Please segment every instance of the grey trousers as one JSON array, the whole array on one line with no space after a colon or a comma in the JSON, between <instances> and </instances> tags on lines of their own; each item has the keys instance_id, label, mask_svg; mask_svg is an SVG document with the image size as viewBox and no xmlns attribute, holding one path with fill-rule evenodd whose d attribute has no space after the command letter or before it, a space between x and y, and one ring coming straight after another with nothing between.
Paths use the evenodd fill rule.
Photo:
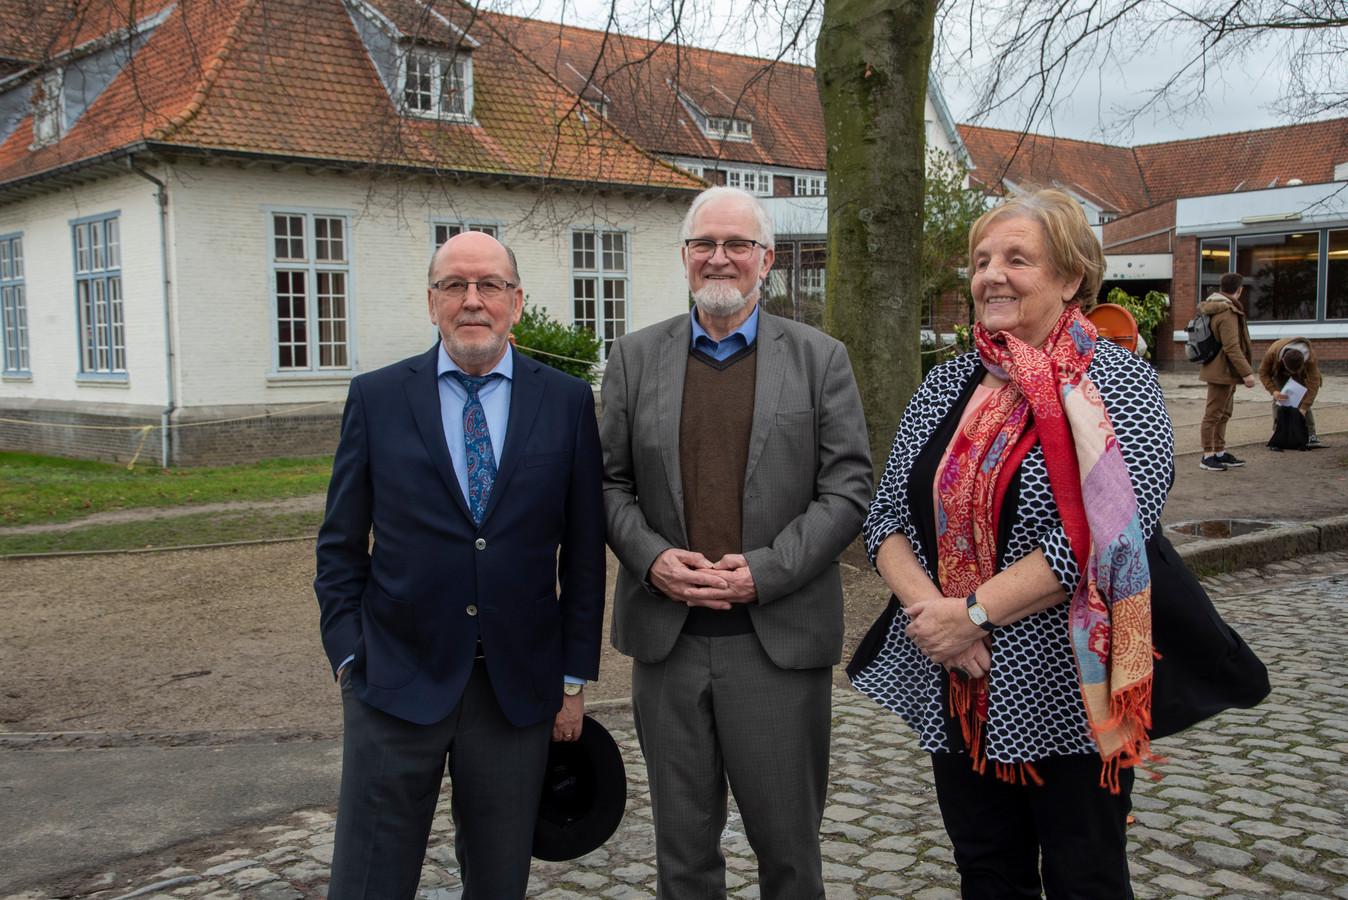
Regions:
<instances>
[{"instance_id":1,"label":"grey trousers","mask_svg":"<svg viewBox=\"0 0 1348 900\"><path fill-rule=\"evenodd\" d=\"M754 634L725 637L680 636L668 658L657 664L634 662L632 684L635 725L646 760L653 808L657 858L657 897L661 900L684 900L726 897L725 862L720 840L727 820L727 783L741 812L745 834L758 859L761 900L823 900L819 831L827 788L831 706L831 669L784 670L772 663Z\"/></svg>"},{"instance_id":2,"label":"grey trousers","mask_svg":"<svg viewBox=\"0 0 1348 900\"><path fill-rule=\"evenodd\" d=\"M412 900L418 883L446 764L452 781L451 810L455 827L455 848L464 885L463 900L510 900L524 897L529 875L532 841L553 721L549 719L520 729L506 720L494 695L483 661L478 660L461 700L442 722L421 726L389 715L357 699L344 673L342 688L344 716L343 766L329 900Z\"/></svg>"}]
</instances>

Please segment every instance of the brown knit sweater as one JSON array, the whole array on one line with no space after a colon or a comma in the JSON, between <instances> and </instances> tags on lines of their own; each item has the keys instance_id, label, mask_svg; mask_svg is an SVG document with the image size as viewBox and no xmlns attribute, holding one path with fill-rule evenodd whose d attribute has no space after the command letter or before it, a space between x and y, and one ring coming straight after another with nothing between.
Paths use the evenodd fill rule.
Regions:
<instances>
[{"instance_id":1,"label":"brown knit sweater","mask_svg":"<svg viewBox=\"0 0 1348 900\"><path fill-rule=\"evenodd\" d=\"M690 547L715 563L726 554L742 552L742 506L756 383L755 346L751 346L720 363L701 351L691 350L686 372L680 426L680 462L684 499L684 515ZM701 608L692 609L684 631L695 634L735 634L753 631L746 606L738 606L725 612Z\"/></svg>"}]
</instances>

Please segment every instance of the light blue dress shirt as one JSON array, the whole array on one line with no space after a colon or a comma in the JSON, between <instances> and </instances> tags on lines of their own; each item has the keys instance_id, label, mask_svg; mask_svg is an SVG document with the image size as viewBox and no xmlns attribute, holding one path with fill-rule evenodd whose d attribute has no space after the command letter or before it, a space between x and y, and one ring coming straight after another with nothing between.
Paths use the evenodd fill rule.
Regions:
<instances>
[{"instance_id":1,"label":"light blue dress shirt","mask_svg":"<svg viewBox=\"0 0 1348 900\"><path fill-rule=\"evenodd\" d=\"M712 339L698 321L696 306L690 313L692 325L692 345L694 349L703 351L718 361L722 361L751 345L756 338L759 315L759 308L757 303L747 320L727 337L718 342Z\"/></svg>"},{"instance_id":2,"label":"light blue dress shirt","mask_svg":"<svg viewBox=\"0 0 1348 900\"><path fill-rule=\"evenodd\" d=\"M465 388L456 378L444 376L449 371L463 371L449 356L441 342L438 346L437 375L442 425L451 458L461 491L465 499L469 496L466 477L467 457L464 437L463 408L468 396ZM479 389L478 395L483 407L495 461L499 466L507 429L513 377L513 354L508 350L491 372L501 374L502 378L492 380Z\"/></svg>"}]
</instances>

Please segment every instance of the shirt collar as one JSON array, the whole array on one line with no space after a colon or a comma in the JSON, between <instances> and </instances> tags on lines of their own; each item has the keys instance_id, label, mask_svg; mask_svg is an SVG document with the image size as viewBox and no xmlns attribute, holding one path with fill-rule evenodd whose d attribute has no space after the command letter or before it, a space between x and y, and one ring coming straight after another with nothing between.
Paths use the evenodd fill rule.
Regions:
<instances>
[{"instance_id":1,"label":"shirt collar","mask_svg":"<svg viewBox=\"0 0 1348 900\"><path fill-rule=\"evenodd\" d=\"M438 351L437 358L437 378L450 371L463 372L462 368L456 364L448 354L442 341L437 344ZM490 372L502 375L507 380L513 379L513 353L508 346L507 351Z\"/></svg>"},{"instance_id":2,"label":"shirt collar","mask_svg":"<svg viewBox=\"0 0 1348 900\"><path fill-rule=\"evenodd\" d=\"M712 339L698 321L696 305L690 313L690 317L692 328L692 345L694 349L705 349L710 352L720 345L730 342L742 341L741 349L750 346L756 338L757 329L759 318L759 305L755 303L753 310L745 322L719 342Z\"/></svg>"}]
</instances>

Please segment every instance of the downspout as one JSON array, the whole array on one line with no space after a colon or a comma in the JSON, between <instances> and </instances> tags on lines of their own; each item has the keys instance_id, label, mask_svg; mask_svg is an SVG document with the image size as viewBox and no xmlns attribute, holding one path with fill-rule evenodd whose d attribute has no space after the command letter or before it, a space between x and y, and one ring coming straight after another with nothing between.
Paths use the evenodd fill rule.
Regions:
<instances>
[{"instance_id":1,"label":"downspout","mask_svg":"<svg viewBox=\"0 0 1348 900\"><path fill-rule=\"evenodd\" d=\"M174 350L171 317L170 292L170 279L167 263L167 214L168 200L165 183L136 166L129 155L126 160L130 171L153 183L157 188L157 199L160 215L161 266L163 274L163 310L165 334L167 405L161 412L161 466L167 469L170 460L169 449L170 445L169 432L170 417L176 410L176 396L174 374Z\"/></svg>"}]
</instances>

